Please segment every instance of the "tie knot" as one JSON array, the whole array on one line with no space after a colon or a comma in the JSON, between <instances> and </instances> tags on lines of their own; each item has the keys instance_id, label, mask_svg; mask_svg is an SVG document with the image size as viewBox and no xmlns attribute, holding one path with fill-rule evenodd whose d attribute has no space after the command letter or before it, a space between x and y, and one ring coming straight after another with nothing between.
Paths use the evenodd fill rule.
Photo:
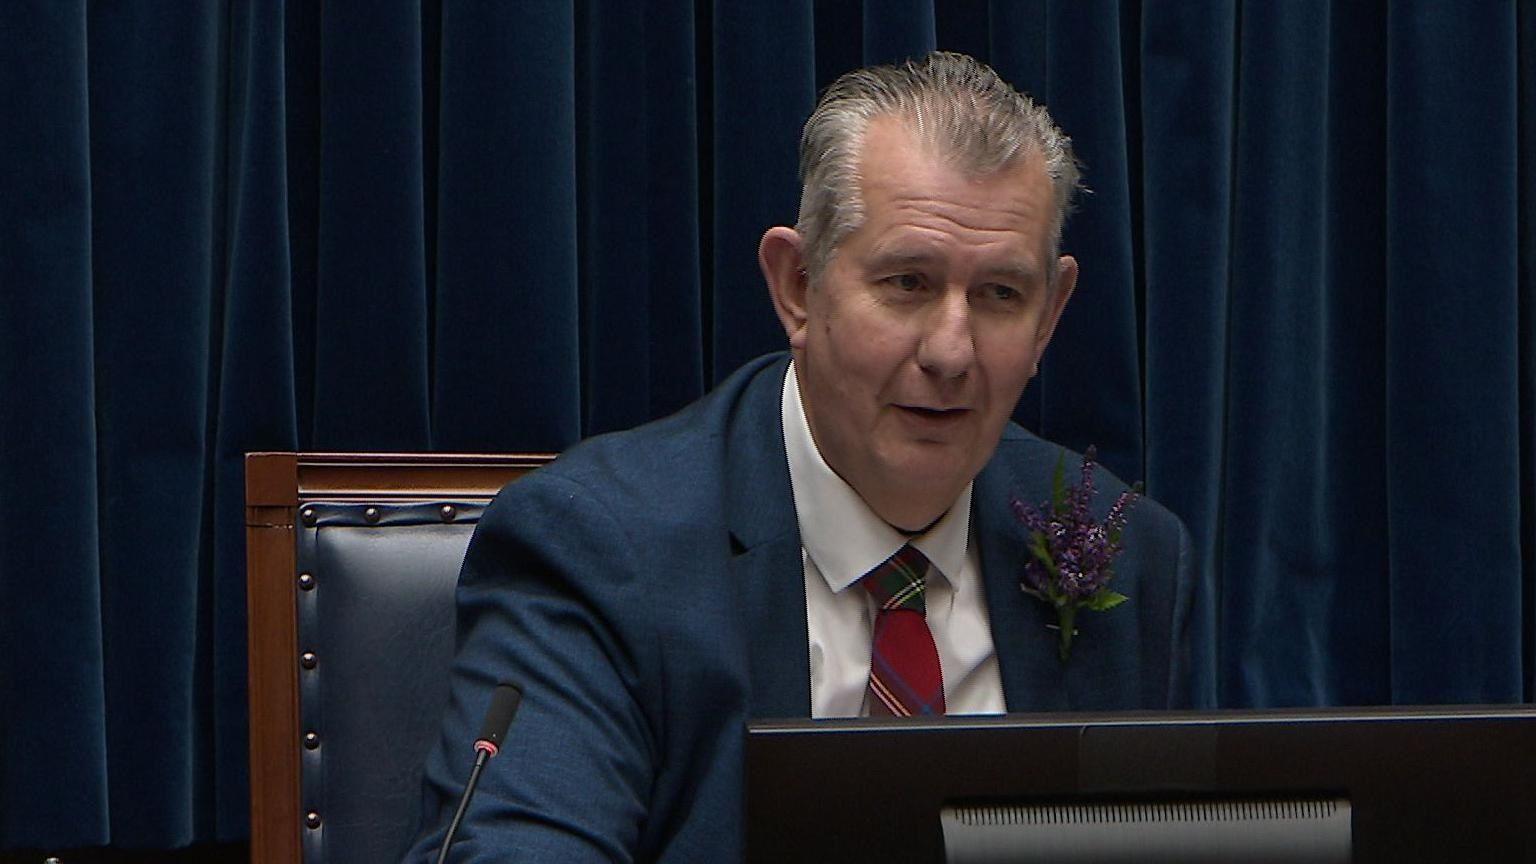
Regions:
<instances>
[{"instance_id":1,"label":"tie knot","mask_svg":"<svg viewBox=\"0 0 1536 864\"><path fill-rule=\"evenodd\" d=\"M924 594L927 575L931 565L927 558L911 544L905 544L887 560L862 577L861 583L873 598L880 610L887 611L902 609L925 613L925 603Z\"/></svg>"}]
</instances>

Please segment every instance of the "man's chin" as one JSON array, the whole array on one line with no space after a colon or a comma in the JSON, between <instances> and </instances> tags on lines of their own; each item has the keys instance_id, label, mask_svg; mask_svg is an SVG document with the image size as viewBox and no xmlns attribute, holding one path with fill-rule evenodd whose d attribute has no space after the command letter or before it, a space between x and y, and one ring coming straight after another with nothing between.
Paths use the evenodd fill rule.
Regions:
<instances>
[{"instance_id":1,"label":"man's chin","mask_svg":"<svg viewBox=\"0 0 1536 864\"><path fill-rule=\"evenodd\" d=\"M892 464L889 470L895 487L900 490L898 494L920 506L914 509L943 511L952 505L956 496L974 477L977 469L968 463L954 458L931 458L940 454L922 454L929 458L908 458Z\"/></svg>"}]
</instances>

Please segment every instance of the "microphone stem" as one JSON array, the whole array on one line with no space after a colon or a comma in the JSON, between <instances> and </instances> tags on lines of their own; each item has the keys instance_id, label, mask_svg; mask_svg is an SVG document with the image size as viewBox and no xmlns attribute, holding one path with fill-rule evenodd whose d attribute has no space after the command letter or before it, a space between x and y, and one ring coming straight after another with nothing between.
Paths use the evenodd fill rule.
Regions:
<instances>
[{"instance_id":1,"label":"microphone stem","mask_svg":"<svg viewBox=\"0 0 1536 864\"><path fill-rule=\"evenodd\" d=\"M437 860L437 864L445 864L452 843L457 830L467 810L468 805L483 769L490 757L490 753L482 749L477 749L475 762L464 793L461 797L455 814L443 840Z\"/></svg>"}]
</instances>

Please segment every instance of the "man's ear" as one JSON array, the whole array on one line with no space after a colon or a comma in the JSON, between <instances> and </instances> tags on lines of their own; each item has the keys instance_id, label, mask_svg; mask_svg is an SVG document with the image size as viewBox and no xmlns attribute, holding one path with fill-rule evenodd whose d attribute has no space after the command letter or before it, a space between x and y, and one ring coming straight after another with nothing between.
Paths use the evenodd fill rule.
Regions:
<instances>
[{"instance_id":1,"label":"man's ear","mask_svg":"<svg viewBox=\"0 0 1536 864\"><path fill-rule=\"evenodd\" d=\"M1042 317L1036 336L1035 363L1038 367L1039 360L1053 335L1064 309L1074 290L1078 275L1078 266L1074 256L1062 255L1056 263L1055 283L1047 300L1048 305Z\"/></svg>"},{"instance_id":2,"label":"man's ear","mask_svg":"<svg viewBox=\"0 0 1536 864\"><path fill-rule=\"evenodd\" d=\"M807 316L806 306L809 281L805 268L802 239L796 231L788 227L778 226L769 229L764 235L759 245L759 263L777 313L792 348L802 348L805 336Z\"/></svg>"}]
</instances>

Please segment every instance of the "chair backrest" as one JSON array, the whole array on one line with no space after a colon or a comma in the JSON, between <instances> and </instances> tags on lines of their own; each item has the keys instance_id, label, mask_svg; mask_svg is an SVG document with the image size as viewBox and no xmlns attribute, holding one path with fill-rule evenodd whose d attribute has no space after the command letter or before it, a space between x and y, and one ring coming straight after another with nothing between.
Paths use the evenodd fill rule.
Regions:
<instances>
[{"instance_id":1,"label":"chair backrest","mask_svg":"<svg viewBox=\"0 0 1536 864\"><path fill-rule=\"evenodd\" d=\"M436 737L454 645L454 586L467 543L483 508L502 486L553 458L549 455L371 454L251 453L246 459L246 509L251 781L251 857L260 864L345 864L398 860L410 842L419 813L421 765Z\"/></svg>"}]
</instances>

